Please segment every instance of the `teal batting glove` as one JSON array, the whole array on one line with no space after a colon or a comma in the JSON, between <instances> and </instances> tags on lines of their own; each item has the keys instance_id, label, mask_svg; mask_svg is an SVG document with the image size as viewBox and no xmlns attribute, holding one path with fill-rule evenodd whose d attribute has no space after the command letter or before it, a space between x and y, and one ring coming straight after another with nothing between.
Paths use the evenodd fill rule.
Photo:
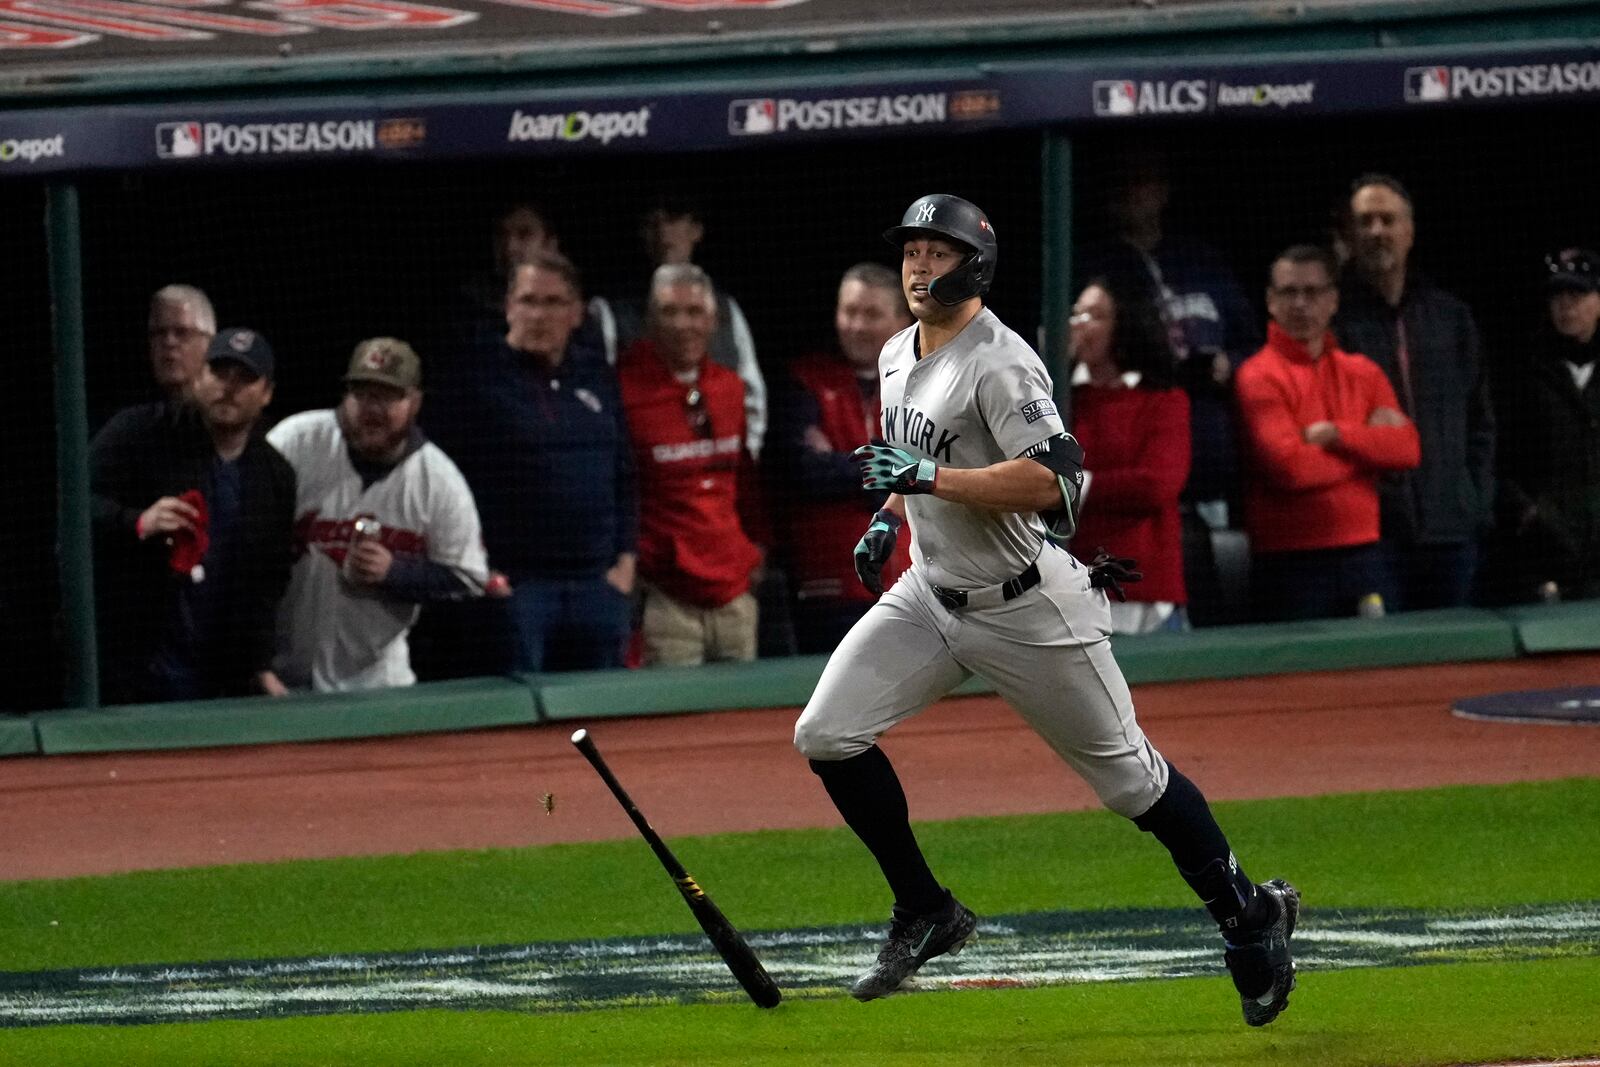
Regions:
<instances>
[{"instance_id":1,"label":"teal batting glove","mask_svg":"<svg viewBox=\"0 0 1600 1067\"><path fill-rule=\"evenodd\" d=\"M883 593L881 571L894 552L898 532L902 522L899 516L887 510L879 510L854 550L854 563L857 574L864 587L875 595Z\"/></svg>"},{"instance_id":2,"label":"teal batting glove","mask_svg":"<svg viewBox=\"0 0 1600 1067\"><path fill-rule=\"evenodd\" d=\"M885 490L904 495L933 493L936 485L937 465L931 459L919 459L906 451L884 444L869 444L857 448L851 455L861 471L863 488L875 490Z\"/></svg>"}]
</instances>

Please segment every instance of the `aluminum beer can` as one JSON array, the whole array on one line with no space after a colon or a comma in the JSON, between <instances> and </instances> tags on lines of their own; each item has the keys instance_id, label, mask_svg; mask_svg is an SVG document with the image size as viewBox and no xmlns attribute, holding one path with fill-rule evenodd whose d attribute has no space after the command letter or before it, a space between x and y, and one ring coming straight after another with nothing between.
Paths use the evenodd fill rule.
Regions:
<instances>
[{"instance_id":1,"label":"aluminum beer can","mask_svg":"<svg viewBox=\"0 0 1600 1067\"><path fill-rule=\"evenodd\" d=\"M374 540L380 537L382 532L382 525L374 518L367 516L355 518L352 524L352 530L346 553L343 570L347 575L351 572L354 549L364 540Z\"/></svg>"}]
</instances>

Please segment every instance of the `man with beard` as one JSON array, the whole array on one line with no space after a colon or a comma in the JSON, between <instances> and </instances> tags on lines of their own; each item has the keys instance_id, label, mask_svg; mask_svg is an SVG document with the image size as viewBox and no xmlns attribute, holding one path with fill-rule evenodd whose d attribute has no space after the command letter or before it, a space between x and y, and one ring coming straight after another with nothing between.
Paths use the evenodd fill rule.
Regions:
<instances>
[{"instance_id":1,"label":"man with beard","mask_svg":"<svg viewBox=\"0 0 1600 1067\"><path fill-rule=\"evenodd\" d=\"M250 693L282 694L287 690L272 669L274 610L287 582L295 480L293 470L258 432L257 425L273 394L274 355L265 338L252 329L228 329L211 340L205 363L191 386L193 403L152 403L122 410L95 436L90 451L102 694L107 703L201 699Z\"/></svg>"},{"instance_id":2,"label":"man with beard","mask_svg":"<svg viewBox=\"0 0 1600 1067\"><path fill-rule=\"evenodd\" d=\"M298 483L294 544L296 559L287 595L278 609L276 671L290 688L324 691L355 690L414 684L407 639L423 603L462 599L483 594L488 576L478 515L471 491L457 467L415 424L422 403L420 360L404 341L380 336L357 345L344 378L345 394L338 408L296 414L275 427L267 437L295 469Z\"/></svg>"},{"instance_id":3,"label":"man with beard","mask_svg":"<svg viewBox=\"0 0 1600 1067\"><path fill-rule=\"evenodd\" d=\"M1415 269L1411 255L1417 232L1411 194L1395 177L1370 173L1353 182L1347 222L1352 259L1347 269L1333 326L1340 349L1365 355L1385 370L1404 413L1415 424L1421 443L1421 462L1414 471L1387 475L1381 486L1381 543L1398 586L1396 607L1407 610L1461 606L1469 601L1477 568L1479 536L1491 522L1494 485L1494 425L1478 331L1468 306Z\"/></svg>"}]
</instances>

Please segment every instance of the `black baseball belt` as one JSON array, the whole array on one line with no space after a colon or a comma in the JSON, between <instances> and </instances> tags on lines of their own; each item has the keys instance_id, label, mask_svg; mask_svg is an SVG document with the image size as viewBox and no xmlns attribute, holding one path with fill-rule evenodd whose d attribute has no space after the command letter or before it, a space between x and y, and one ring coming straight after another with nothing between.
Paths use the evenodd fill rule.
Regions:
<instances>
[{"instance_id":1,"label":"black baseball belt","mask_svg":"<svg viewBox=\"0 0 1600 1067\"><path fill-rule=\"evenodd\" d=\"M954 611L972 608L980 609L994 607L1013 600L1039 584L1041 578L1038 563L1034 562L1018 575L1000 585L972 590L950 589L934 585L930 586L936 598L947 610Z\"/></svg>"}]
</instances>

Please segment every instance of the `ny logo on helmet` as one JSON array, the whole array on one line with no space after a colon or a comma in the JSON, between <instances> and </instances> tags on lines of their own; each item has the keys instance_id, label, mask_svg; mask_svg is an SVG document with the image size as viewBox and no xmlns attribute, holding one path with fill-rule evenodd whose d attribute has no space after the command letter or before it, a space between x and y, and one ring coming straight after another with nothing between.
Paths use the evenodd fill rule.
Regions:
<instances>
[{"instance_id":1,"label":"ny logo on helmet","mask_svg":"<svg viewBox=\"0 0 1600 1067\"><path fill-rule=\"evenodd\" d=\"M919 208L916 221L920 223L933 222L935 211L935 205L931 203L923 203Z\"/></svg>"}]
</instances>

